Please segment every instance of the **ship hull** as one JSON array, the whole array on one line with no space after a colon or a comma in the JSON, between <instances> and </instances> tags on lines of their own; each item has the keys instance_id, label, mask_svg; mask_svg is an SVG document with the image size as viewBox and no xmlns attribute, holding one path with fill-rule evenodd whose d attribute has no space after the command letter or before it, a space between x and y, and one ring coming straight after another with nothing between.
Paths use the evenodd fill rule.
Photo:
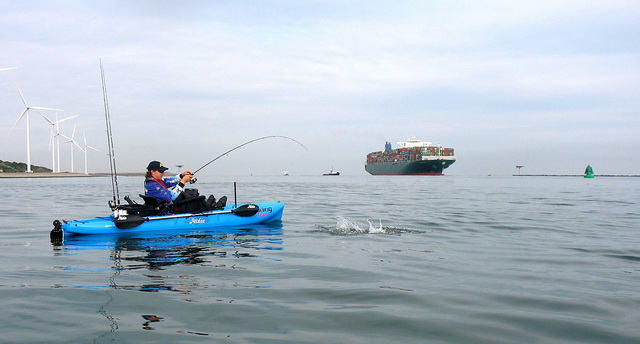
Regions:
<instances>
[{"instance_id":1,"label":"ship hull","mask_svg":"<svg viewBox=\"0 0 640 344\"><path fill-rule=\"evenodd\" d=\"M417 161L393 162L365 164L365 170L372 175L443 175L443 171L456 161L454 160L421 160Z\"/></svg>"}]
</instances>

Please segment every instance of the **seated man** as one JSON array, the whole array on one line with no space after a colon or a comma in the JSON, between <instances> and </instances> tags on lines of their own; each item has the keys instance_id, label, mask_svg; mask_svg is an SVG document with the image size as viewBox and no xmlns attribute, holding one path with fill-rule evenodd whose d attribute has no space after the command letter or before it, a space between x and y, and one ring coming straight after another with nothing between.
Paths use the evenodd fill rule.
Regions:
<instances>
[{"instance_id":1,"label":"seated man","mask_svg":"<svg viewBox=\"0 0 640 344\"><path fill-rule=\"evenodd\" d=\"M156 198L161 205L165 207L170 207L181 195L180 200L187 198L183 193L185 186L192 178L192 173L189 169L177 176L169 177L164 177L164 173L169 169L162 165L159 161L151 161L147 167L147 172L145 176L145 195ZM208 210L221 209L226 205L226 196L221 197L220 201L216 202L212 194L207 201Z\"/></svg>"},{"instance_id":2,"label":"seated man","mask_svg":"<svg viewBox=\"0 0 640 344\"><path fill-rule=\"evenodd\" d=\"M153 161L148 164L145 179L145 195L156 198L162 205L169 205L177 198L184 189L185 184L189 182L192 177L192 173L188 170L178 176L168 177L164 177L164 173L169 169L162 165L159 161Z\"/></svg>"}]
</instances>

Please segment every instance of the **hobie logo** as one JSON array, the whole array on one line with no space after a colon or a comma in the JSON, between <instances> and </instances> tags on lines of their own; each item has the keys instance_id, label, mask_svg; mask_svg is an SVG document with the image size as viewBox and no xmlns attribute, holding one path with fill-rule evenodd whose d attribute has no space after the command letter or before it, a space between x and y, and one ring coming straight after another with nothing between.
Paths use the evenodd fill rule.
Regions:
<instances>
[{"instance_id":1,"label":"hobie logo","mask_svg":"<svg viewBox=\"0 0 640 344\"><path fill-rule=\"evenodd\" d=\"M189 224L202 224L206 223L206 220L203 218L192 218L189 222Z\"/></svg>"}]
</instances>

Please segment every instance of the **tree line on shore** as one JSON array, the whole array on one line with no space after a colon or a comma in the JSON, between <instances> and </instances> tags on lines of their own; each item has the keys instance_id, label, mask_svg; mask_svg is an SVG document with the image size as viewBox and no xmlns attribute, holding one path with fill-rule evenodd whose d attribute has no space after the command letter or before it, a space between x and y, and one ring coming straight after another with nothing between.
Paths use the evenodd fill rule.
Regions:
<instances>
[{"instance_id":1,"label":"tree line on shore","mask_svg":"<svg viewBox=\"0 0 640 344\"><path fill-rule=\"evenodd\" d=\"M28 169L26 163L20 162L12 162L0 160L0 172L9 173L15 173L24 172ZM31 165L31 170L34 172L47 172L51 173L52 171L51 169L41 166Z\"/></svg>"}]
</instances>

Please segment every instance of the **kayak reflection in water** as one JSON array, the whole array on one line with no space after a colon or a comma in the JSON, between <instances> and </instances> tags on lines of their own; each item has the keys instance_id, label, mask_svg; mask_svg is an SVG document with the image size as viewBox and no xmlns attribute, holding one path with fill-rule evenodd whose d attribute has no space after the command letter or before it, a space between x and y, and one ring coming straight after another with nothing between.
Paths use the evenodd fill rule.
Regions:
<instances>
[{"instance_id":1,"label":"kayak reflection in water","mask_svg":"<svg viewBox=\"0 0 640 344\"><path fill-rule=\"evenodd\" d=\"M180 201L198 197L197 190L193 189L185 189L185 185L191 181L193 176L192 172L188 170L178 175L170 177L164 177L164 173L169 169L158 161L152 161L148 164L145 179L145 196L155 198L161 206L169 211L174 204L185 203ZM216 202L215 197L211 194L206 201L194 202L190 202L188 207L181 207L181 209L174 209L170 212L193 212L224 209L226 203L227 197L223 196Z\"/></svg>"}]
</instances>

